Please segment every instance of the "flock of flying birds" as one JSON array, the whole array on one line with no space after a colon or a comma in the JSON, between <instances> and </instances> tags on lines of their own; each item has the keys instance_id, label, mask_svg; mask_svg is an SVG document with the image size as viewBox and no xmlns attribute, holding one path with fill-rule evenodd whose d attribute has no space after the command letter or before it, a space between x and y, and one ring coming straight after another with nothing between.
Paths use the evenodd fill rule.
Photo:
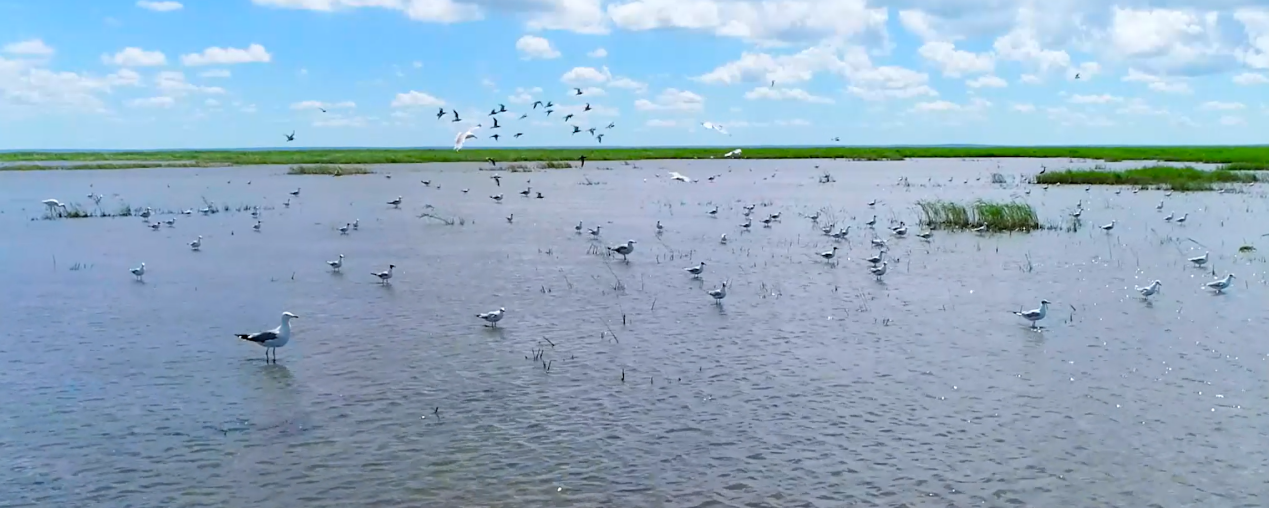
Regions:
<instances>
[{"instance_id":1,"label":"flock of flying birds","mask_svg":"<svg viewBox=\"0 0 1269 508\"><path fill-rule=\"evenodd\" d=\"M475 131L483 127L483 123L479 123L465 131L459 133L454 142L455 151L461 150L467 140L476 138ZM503 127L499 122L498 115L509 112L504 104L500 104L489 113L493 123L490 129L499 129ZM597 133L598 129L593 127L584 130L575 124L569 124L572 128L571 134L575 135L582 132L587 132L595 138L597 142L602 143L605 133ZM541 106L547 118L556 110L554 110L555 105L553 101L545 101L537 100L532 105L532 109L536 110ZM455 123L463 121L457 110L446 111L443 107L439 107L436 117L440 121L448 114L452 116L451 122ZM576 116L570 113L563 116L563 122L568 123ZM502 136L501 133L495 133L488 136L498 142ZM583 113L594 110L588 102L584 104ZM575 96L583 95L583 91L579 88L574 88ZM523 120L529 117L529 113L522 113L518 119ZM517 132L511 137L518 138L523 136L524 132ZM615 123L610 122L604 129L611 129L615 127Z\"/></svg>"}]
</instances>

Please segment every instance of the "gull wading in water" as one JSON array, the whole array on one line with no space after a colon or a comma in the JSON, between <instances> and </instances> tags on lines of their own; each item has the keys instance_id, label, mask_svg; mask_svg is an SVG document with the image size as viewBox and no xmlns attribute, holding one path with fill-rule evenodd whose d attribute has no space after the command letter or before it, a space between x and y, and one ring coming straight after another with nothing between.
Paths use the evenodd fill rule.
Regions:
<instances>
[{"instance_id":1,"label":"gull wading in water","mask_svg":"<svg viewBox=\"0 0 1269 508\"><path fill-rule=\"evenodd\" d=\"M1112 230L1115 226L1116 222L1117 221L1113 220L1110 223L1100 226L1101 228L1102 229L1108 232Z\"/></svg>"},{"instance_id":2,"label":"gull wading in water","mask_svg":"<svg viewBox=\"0 0 1269 508\"><path fill-rule=\"evenodd\" d=\"M389 280L393 277L393 270L396 266L391 264L390 263L388 271L373 273L372 274L380 279L382 284L387 284Z\"/></svg>"},{"instance_id":3,"label":"gull wading in water","mask_svg":"<svg viewBox=\"0 0 1269 508\"><path fill-rule=\"evenodd\" d=\"M277 327L273 329L252 334L235 334L239 339L257 343L265 348L266 358L266 363L269 363L269 351L273 350L274 355L272 361L276 364L276 349L284 346L290 341L291 333L290 320L299 317L289 312L283 312L281 320L281 324Z\"/></svg>"},{"instance_id":4,"label":"gull wading in water","mask_svg":"<svg viewBox=\"0 0 1269 508\"><path fill-rule=\"evenodd\" d=\"M196 240L192 241L188 243L192 250L197 251L201 249L201 241L203 237L199 235Z\"/></svg>"},{"instance_id":5,"label":"gull wading in water","mask_svg":"<svg viewBox=\"0 0 1269 508\"><path fill-rule=\"evenodd\" d=\"M835 246L832 249L832 250L819 253L818 255L827 261L832 261L835 257L836 253L839 249L839 247Z\"/></svg>"},{"instance_id":6,"label":"gull wading in water","mask_svg":"<svg viewBox=\"0 0 1269 508\"><path fill-rule=\"evenodd\" d=\"M1201 256L1189 258L1188 261L1195 265L1200 267L1206 264L1209 260L1210 252L1205 252L1205 254Z\"/></svg>"},{"instance_id":7,"label":"gull wading in water","mask_svg":"<svg viewBox=\"0 0 1269 508\"><path fill-rule=\"evenodd\" d=\"M699 277L703 273L705 266L705 262L701 261L696 267L690 267L683 269L687 272L691 274L695 277Z\"/></svg>"},{"instance_id":8,"label":"gull wading in water","mask_svg":"<svg viewBox=\"0 0 1269 508\"><path fill-rule=\"evenodd\" d=\"M1223 278L1209 282L1204 285L1205 288L1215 290L1217 293L1221 293L1230 286L1232 281L1236 277L1232 273Z\"/></svg>"},{"instance_id":9,"label":"gull wading in water","mask_svg":"<svg viewBox=\"0 0 1269 508\"><path fill-rule=\"evenodd\" d=\"M505 308L500 308L495 311L477 314L477 317L489 323L491 327L497 327L497 322L501 320L506 312Z\"/></svg>"},{"instance_id":10,"label":"gull wading in water","mask_svg":"<svg viewBox=\"0 0 1269 508\"><path fill-rule=\"evenodd\" d=\"M332 271L336 271L337 272L341 270L343 262L345 256L342 254L340 254L337 260L331 260L326 263L331 267Z\"/></svg>"},{"instance_id":11,"label":"gull wading in water","mask_svg":"<svg viewBox=\"0 0 1269 508\"><path fill-rule=\"evenodd\" d=\"M130 269L130 273L131 273L135 276L138 281L142 280L146 270L146 266L143 261L138 267Z\"/></svg>"},{"instance_id":12,"label":"gull wading in water","mask_svg":"<svg viewBox=\"0 0 1269 508\"><path fill-rule=\"evenodd\" d=\"M721 300L725 298L727 294L726 288L727 289L728 284L725 280L719 288L707 291L708 295L714 298L716 304L721 305Z\"/></svg>"},{"instance_id":13,"label":"gull wading in water","mask_svg":"<svg viewBox=\"0 0 1269 508\"><path fill-rule=\"evenodd\" d=\"M1147 299L1157 293L1161 287L1161 281L1155 279L1150 285L1141 287L1135 287L1136 291L1140 293L1143 299Z\"/></svg>"},{"instance_id":14,"label":"gull wading in water","mask_svg":"<svg viewBox=\"0 0 1269 508\"><path fill-rule=\"evenodd\" d=\"M873 266L869 267L870 272L879 280L884 276L887 271L888 263L883 261L880 266Z\"/></svg>"},{"instance_id":15,"label":"gull wading in water","mask_svg":"<svg viewBox=\"0 0 1269 508\"><path fill-rule=\"evenodd\" d=\"M1047 300L1041 300L1039 308L1025 311L1015 311L1014 314L1030 321L1032 329L1038 329L1038 321L1042 320L1047 314L1047 309L1051 302Z\"/></svg>"},{"instance_id":16,"label":"gull wading in water","mask_svg":"<svg viewBox=\"0 0 1269 508\"><path fill-rule=\"evenodd\" d=\"M387 204L391 205L395 208L399 208L399 207L403 200L401 196L398 196L397 198L387 202Z\"/></svg>"},{"instance_id":17,"label":"gull wading in water","mask_svg":"<svg viewBox=\"0 0 1269 508\"><path fill-rule=\"evenodd\" d=\"M628 240L625 244L608 247L608 250L622 255L624 261L628 261L628 255L633 252L635 241L633 240Z\"/></svg>"},{"instance_id":18,"label":"gull wading in water","mask_svg":"<svg viewBox=\"0 0 1269 508\"><path fill-rule=\"evenodd\" d=\"M725 233L721 235L720 239L720 243L723 244L727 244L727 236Z\"/></svg>"}]
</instances>

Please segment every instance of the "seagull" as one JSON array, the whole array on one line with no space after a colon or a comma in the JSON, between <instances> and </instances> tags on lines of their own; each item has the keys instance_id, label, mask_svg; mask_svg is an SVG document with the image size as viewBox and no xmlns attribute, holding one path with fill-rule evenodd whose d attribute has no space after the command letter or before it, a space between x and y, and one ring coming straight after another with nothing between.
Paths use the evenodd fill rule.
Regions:
<instances>
[{"instance_id":1,"label":"seagull","mask_svg":"<svg viewBox=\"0 0 1269 508\"><path fill-rule=\"evenodd\" d=\"M1167 216L1164 217L1164 220L1167 221L1172 221L1174 217L1174 212L1170 212Z\"/></svg>"},{"instance_id":2,"label":"seagull","mask_svg":"<svg viewBox=\"0 0 1269 508\"><path fill-rule=\"evenodd\" d=\"M352 223L352 229L354 230L358 230L359 228L359 219L355 219Z\"/></svg>"},{"instance_id":3,"label":"seagull","mask_svg":"<svg viewBox=\"0 0 1269 508\"><path fill-rule=\"evenodd\" d=\"M870 243L874 246L883 248L887 247L887 243L884 239L878 238L871 238Z\"/></svg>"},{"instance_id":4,"label":"seagull","mask_svg":"<svg viewBox=\"0 0 1269 508\"><path fill-rule=\"evenodd\" d=\"M1161 211L1164 207L1164 202L1163 200L1159 200L1161 201L1156 206L1156 210L1160 210Z\"/></svg>"},{"instance_id":5,"label":"seagull","mask_svg":"<svg viewBox=\"0 0 1269 508\"><path fill-rule=\"evenodd\" d=\"M932 231L929 230L921 232L917 234L917 236L923 239L928 240L932 237Z\"/></svg>"},{"instance_id":6,"label":"seagull","mask_svg":"<svg viewBox=\"0 0 1269 508\"><path fill-rule=\"evenodd\" d=\"M280 326L273 329L252 334L235 334L240 339L257 343L266 348L266 364L269 360L268 352L271 348L274 353L273 362L276 363L276 348L285 346L289 341L291 335L290 320L299 317L289 312L283 312Z\"/></svg>"},{"instance_id":7,"label":"seagull","mask_svg":"<svg viewBox=\"0 0 1269 508\"><path fill-rule=\"evenodd\" d=\"M655 226L658 233L661 233L664 229L664 228L660 220L658 220Z\"/></svg>"},{"instance_id":8,"label":"seagull","mask_svg":"<svg viewBox=\"0 0 1269 508\"><path fill-rule=\"evenodd\" d=\"M1161 281L1155 279L1150 285L1142 287L1135 287L1136 291L1140 293L1144 299L1147 299L1158 292L1161 286Z\"/></svg>"},{"instance_id":9,"label":"seagull","mask_svg":"<svg viewBox=\"0 0 1269 508\"><path fill-rule=\"evenodd\" d=\"M394 206L394 208L399 208L399 207L402 202L402 198L403 197L399 196L397 198L386 203Z\"/></svg>"},{"instance_id":10,"label":"seagull","mask_svg":"<svg viewBox=\"0 0 1269 508\"><path fill-rule=\"evenodd\" d=\"M713 209L708 212L707 213L712 216L717 216L719 209L717 205L713 208Z\"/></svg>"},{"instance_id":11,"label":"seagull","mask_svg":"<svg viewBox=\"0 0 1269 508\"><path fill-rule=\"evenodd\" d=\"M827 251L819 253L819 256L828 261L833 260L839 248L836 246L834 246L831 251Z\"/></svg>"},{"instance_id":12,"label":"seagull","mask_svg":"<svg viewBox=\"0 0 1269 508\"><path fill-rule=\"evenodd\" d=\"M697 266L685 268L684 270L689 273L696 277L698 277L704 272L705 264L702 260Z\"/></svg>"},{"instance_id":13,"label":"seagull","mask_svg":"<svg viewBox=\"0 0 1269 508\"><path fill-rule=\"evenodd\" d=\"M874 199L867 203L868 206L872 207L876 205L877 201L878 200Z\"/></svg>"},{"instance_id":14,"label":"seagull","mask_svg":"<svg viewBox=\"0 0 1269 508\"><path fill-rule=\"evenodd\" d=\"M146 207L139 215L140 217L145 218L149 218L152 214L152 208L148 207Z\"/></svg>"},{"instance_id":15,"label":"seagull","mask_svg":"<svg viewBox=\"0 0 1269 508\"><path fill-rule=\"evenodd\" d=\"M761 220L765 227L770 227L771 223L775 220L774 218L770 216L766 218Z\"/></svg>"},{"instance_id":16,"label":"seagull","mask_svg":"<svg viewBox=\"0 0 1269 508\"><path fill-rule=\"evenodd\" d=\"M290 195L294 196L298 196L300 193L300 188L297 187L297 189L293 191L290 192ZM289 198L288 201L289 203Z\"/></svg>"},{"instance_id":17,"label":"seagull","mask_svg":"<svg viewBox=\"0 0 1269 508\"><path fill-rule=\"evenodd\" d=\"M1112 230L1117 222L1113 219L1110 223L1100 226L1101 228L1102 229L1108 232Z\"/></svg>"},{"instance_id":18,"label":"seagull","mask_svg":"<svg viewBox=\"0 0 1269 508\"><path fill-rule=\"evenodd\" d=\"M346 223L346 225L338 228L338 231L343 235L347 235L351 227L351 223Z\"/></svg>"},{"instance_id":19,"label":"seagull","mask_svg":"<svg viewBox=\"0 0 1269 508\"><path fill-rule=\"evenodd\" d=\"M262 224L259 220L251 227L257 232L261 231L261 228Z\"/></svg>"},{"instance_id":20,"label":"seagull","mask_svg":"<svg viewBox=\"0 0 1269 508\"><path fill-rule=\"evenodd\" d=\"M1082 208L1077 208L1077 210L1071 213L1071 217L1076 218L1074 219L1079 219L1082 214L1083 210Z\"/></svg>"},{"instance_id":21,"label":"seagull","mask_svg":"<svg viewBox=\"0 0 1269 508\"><path fill-rule=\"evenodd\" d=\"M203 237L199 235L196 240L189 242L188 244L192 250L197 251L201 250L201 241Z\"/></svg>"},{"instance_id":22,"label":"seagull","mask_svg":"<svg viewBox=\"0 0 1269 508\"><path fill-rule=\"evenodd\" d=\"M586 155L581 155L578 160L580 161L580 166L578 167L584 167L587 157Z\"/></svg>"},{"instance_id":23,"label":"seagull","mask_svg":"<svg viewBox=\"0 0 1269 508\"><path fill-rule=\"evenodd\" d=\"M294 130L291 134L287 135L285 135L287 143L288 142L294 141L295 137L295 132Z\"/></svg>"},{"instance_id":24,"label":"seagull","mask_svg":"<svg viewBox=\"0 0 1269 508\"><path fill-rule=\"evenodd\" d=\"M570 134L576 134L580 132L581 132L581 128L575 125L574 124L572 133Z\"/></svg>"},{"instance_id":25,"label":"seagull","mask_svg":"<svg viewBox=\"0 0 1269 508\"><path fill-rule=\"evenodd\" d=\"M907 231L907 227L905 223L901 221L899 227L891 230L897 236L902 236L906 235Z\"/></svg>"},{"instance_id":26,"label":"seagull","mask_svg":"<svg viewBox=\"0 0 1269 508\"><path fill-rule=\"evenodd\" d=\"M461 121L461 117L460 119L459 114L456 110L451 110L452 115L453 117L452 122L456 123Z\"/></svg>"},{"instance_id":27,"label":"seagull","mask_svg":"<svg viewBox=\"0 0 1269 508\"><path fill-rule=\"evenodd\" d=\"M506 217L507 222L509 223L513 223L514 213L512 213Z\"/></svg>"},{"instance_id":28,"label":"seagull","mask_svg":"<svg viewBox=\"0 0 1269 508\"><path fill-rule=\"evenodd\" d=\"M524 134L522 133L517 133L515 134L514 134L513 138L518 138L522 136Z\"/></svg>"},{"instance_id":29,"label":"seagull","mask_svg":"<svg viewBox=\"0 0 1269 508\"><path fill-rule=\"evenodd\" d=\"M713 130L722 134L730 136L730 134L726 131L722 125L721 125L706 121L701 123L702 126L707 129Z\"/></svg>"},{"instance_id":30,"label":"seagull","mask_svg":"<svg viewBox=\"0 0 1269 508\"><path fill-rule=\"evenodd\" d=\"M723 244L727 244L727 237L725 233L721 235L720 239L720 243Z\"/></svg>"},{"instance_id":31,"label":"seagull","mask_svg":"<svg viewBox=\"0 0 1269 508\"><path fill-rule=\"evenodd\" d=\"M498 121L496 117L494 118L493 119L493 126L490 128L493 129L501 128L501 125L498 124Z\"/></svg>"},{"instance_id":32,"label":"seagull","mask_svg":"<svg viewBox=\"0 0 1269 508\"><path fill-rule=\"evenodd\" d=\"M674 171L672 171L668 173L670 174L672 180L680 181L689 183L692 181L691 178Z\"/></svg>"},{"instance_id":33,"label":"seagull","mask_svg":"<svg viewBox=\"0 0 1269 508\"><path fill-rule=\"evenodd\" d=\"M876 226L875 225L877 221L875 214L870 220L864 224L870 227Z\"/></svg>"},{"instance_id":34,"label":"seagull","mask_svg":"<svg viewBox=\"0 0 1269 508\"><path fill-rule=\"evenodd\" d=\"M884 259L884 251L879 251L876 255L865 259L865 261L875 265L875 264L882 263Z\"/></svg>"},{"instance_id":35,"label":"seagull","mask_svg":"<svg viewBox=\"0 0 1269 508\"><path fill-rule=\"evenodd\" d=\"M331 267L333 271L339 271L342 267L344 256L343 254L340 254L337 260L331 260L326 263Z\"/></svg>"},{"instance_id":36,"label":"seagull","mask_svg":"<svg viewBox=\"0 0 1269 508\"><path fill-rule=\"evenodd\" d=\"M579 221L577 225L574 227L575 233L580 234L583 228L583 222Z\"/></svg>"},{"instance_id":37,"label":"seagull","mask_svg":"<svg viewBox=\"0 0 1269 508\"><path fill-rule=\"evenodd\" d=\"M574 96L575 95L582 95L583 93L583 91L579 88L574 88L575 92Z\"/></svg>"},{"instance_id":38,"label":"seagull","mask_svg":"<svg viewBox=\"0 0 1269 508\"><path fill-rule=\"evenodd\" d=\"M382 284L387 284L390 278L392 278L395 265L390 264L388 270L386 271L374 273L372 271L372 274L380 279Z\"/></svg>"},{"instance_id":39,"label":"seagull","mask_svg":"<svg viewBox=\"0 0 1269 508\"><path fill-rule=\"evenodd\" d=\"M592 108L589 103L586 103L583 111L591 111L592 109ZM593 128L592 131L594 130Z\"/></svg>"},{"instance_id":40,"label":"seagull","mask_svg":"<svg viewBox=\"0 0 1269 508\"><path fill-rule=\"evenodd\" d=\"M289 197L283 204L285 208L289 208L290 205L290 203L291 205Z\"/></svg>"},{"instance_id":41,"label":"seagull","mask_svg":"<svg viewBox=\"0 0 1269 508\"><path fill-rule=\"evenodd\" d=\"M446 113L446 112L443 107L440 107L436 116L438 120L442 118Z\"/></svg>"},{"instance_id":42,"label":"seagull","mask_svg":"<svg viewBox=\"0 0 1269 508\"><path fill-rule=\"evenodd\" d=\"M741 227L747 229L751 228L752 224L752 220L750 218L746 218L745 222L741 224Z\"/></svg>"},{"instance_id":43,"label":"seagull","mask_svg":"<svg viewBox=\"0 0 1269 508\"><path fill-rule=\"evenodd\" d=\"M501 202L503 198L503 194L498 194L494 195L489 197L497 202Z\"/></svg>"},{"instance_id":44,"label":"seagull","mask_svg":"<svg viewBox=\"0 0 1269 508\"><path fill-rule=\"evenodd\" d=\"M1188 212L1181 217L1176 219L1175 222L1178 223L1183 223L1187 221L1188 217Z\"/></svg>"},{"instance_id":45,"label":"seagull","mask_svg":"<svg viewBox=\"0 0 1269 508\"><path fill-rule=\"evenodd\" d=\"M623 255L623 260L628 262L628 255L633 252L635 241L633 240L629 240L624 244L608 247L608 250Z\"/></svg>"},{"instance_id":46,"label":"seagull","mask_svg":"<svg viewBox=\"0 0 1269 508\"><path fill-rule=\"evenodd\" d=\"M496 174L489 177L489 178L494 180L495 182L497 187L500 187L501 176Z\"/></svg>"},{"instance_id":47,"label":"seagull","mask_svg":"<svg viewBox=\"0 0 1269 508\"><path fill-rule=\"evenodd\" d=\"M537 101L535 101L532 106L532 109L537 109L537 107L543 104L543 102L539 100Z\"/></svg>"},{"instance_id":48,"label":"seagull","mask_svg":"<svg viewBox=\"0 0 1269 508\"><path fill-rule=\"evenodd\" d=\"M564 121L567 122L575 116L574 114L568 114L564 117Z\"/></svg>"},{"instance_id":49,"label":"seagull","mask_svg":"<svg viewBox=\"0 0 1269 508\"><path fill-rule=\"evenodd\" d=\"M987 229L987 223L986 225L985 223L981 225L972 229L973 232L982 233L980 232L985 232Z\"/></svg>"},{"instance_id":50,"label":"seagull","mask_svg":"<svg viewBox=\"0 0 1269 508\"><path fill-rule=\"evenodd\" d=\"M476 137L474 131L480 128L480 125L476 125L463 132L459 133L454 140L454 150L459 151L462 149L467 139L473 139Z\"/></svg>"},{"instance_id":51,"label":"seagull","mask_svg":"<svg viewBox=\"0 0 1269 508\"><path fill-rule=\"evenodd\" d=\"M477 317L491 324L487 326L497 327L497 322L501 320L506 312L505 309L500 307L497 311L477 314Z\"/></svg>"},{"instance_id":52,"label":"seagull","mask_svg":"<svg viewBox=\"0 0 1269 508\"><path fill-rule=\"evenodd\" d=\"M883 261L880 266L874 265L869 268L870 272L879 280L884 276L887 271L888 263Z\"/></svg>"},{"instance_id":53,"label":"seagull","mask_svg":"<svg viewBox=\"0 0 1269 508\"><path fill-rule=\"evenodd\" d=\"M150 228L155 231L159 230L161 223L157 222L149 224Z\"/></svg>"},{"instance_id":54,"label":"seagull","mask_svg":"<svg viewBox=\"0 0 1269 508\"><path fill-rule=\"evenodd\" d=\"M137 280L142 280L146 270L144 261L138 267L130 269L130 272L135 276Z\"/></svg>"},{"instance_id":55,"label":"seagull","mask_svg":"<svg viewBox=\"0 0 1269 508\"><path fill-rule=\"evenodd\" d=\"M1038 329L1037 322L1046 316L1048 306L1051 302L1047 300L1041 300L1039 309L1024 311L1017 311L1013 313L1032 322L1031 327L1034 329Z\"/></svg>"},{"instance_id":56,"label":"seagull","mask_svg":"<svg viewBox=\"0 0 1269 508\"><path fill-rule=\"evenodd\" d=\"M1192 263L1196 266L1200 267L1204 265L1208 262L1209 258L1210 252L1205 252L1205 254L1201 256L1189 258L1188 261Z\"/></svg>"},{"instance_id":57,"label":"seagull","mask_svg":"<svg viewBox=\"0 0 1269 508\"><path fill-rule=\"evenodd\" d=\"M602 226L596 226L595 228L589 229L588 228L588 233L593 236L598 237L600 234L600 230Z\"/></svg>"},{"instance_id":58,"label":"seagull","mask_svg":"<svg viewBox=\"0 0 1269 508\"><path fill-rule=\"evenodd\" d=\"M604 136L604 134L598 134L596 137L597 141L602 144L602 140Z\"/></svg>"},{"instance_id":59,"label":"seagull","mask_svg":"<svg viewBox=\"0 0 1269 508\"><path fill-rule=\"evenodd\" d=\"M615 122L611 122L604 128L609 129L611 129L615 127Z\"/></svg>"},{"instance_id":60,"label":"seagull","mask_svg":"<svg viewBox=\"0 0 1269 508\"><path fill-rule=\"evenodd\" d=\"M728 284L724 280L720 288L707 291L707 294L715 299L716 304L721 305L721 300L725 298L727 294L726 288Z\"/></svg>"},{"instance_id":61,"label":"seagull","mask_svg":"<svg viewBox=\"0 0 1269 508\"><path fill-rule=\"evenodd\" d=\"M1232 273L1221 279L1220 279L1206 283L1204 287L1210 289L1215 289L1217 293L1221 293L1230 286L1232 279L1236 278Z\"/></svg>"}]
</instances>

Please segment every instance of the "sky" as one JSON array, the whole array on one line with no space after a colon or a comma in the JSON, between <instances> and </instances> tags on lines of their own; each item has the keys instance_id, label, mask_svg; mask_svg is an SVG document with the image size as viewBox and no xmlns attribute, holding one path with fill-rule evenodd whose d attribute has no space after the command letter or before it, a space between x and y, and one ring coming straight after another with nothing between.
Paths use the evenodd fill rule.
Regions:
<instances>
[{"instance_id":1,"label":"sky","mask_svg":"<svg viewBox=\"0 0 1269 508\"><path fill-rule=\"evenodd\" d=\"M1117 144L1265 144L1269 135L1269 3L1265 0L104 0L0 0L0 149L138 149L304 147L449 147L460 130L482 123L469 147L608 146L985 144L1008 145ZM503 104L499 129L492 129L490 110ZM538 100L554 102L553 115L532 106ZM701 127L702 122L721 124L728 134Z\"/></svg>"}]
</instances>

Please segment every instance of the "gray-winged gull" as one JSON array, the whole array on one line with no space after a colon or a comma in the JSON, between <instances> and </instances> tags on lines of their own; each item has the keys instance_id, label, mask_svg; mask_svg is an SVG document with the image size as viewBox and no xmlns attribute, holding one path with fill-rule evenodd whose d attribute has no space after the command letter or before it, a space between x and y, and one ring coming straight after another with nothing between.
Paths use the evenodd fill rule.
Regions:
<instances>
[{"instance_id":1,"label":"gray-winged gull","mask_svg":"<svg viewBox=\"0 0 1269 508\"><path fill-rule=\"evenodd\" d=\"M234 334L240 339L254 342L266 348L266 364L269 360L269 351L272 349L274 353L273 362L276 363L276 349L284 346L288 343L291 336L290 320L299 317L289 312L283 312L281 319L281 324L277 327L270 330L259 332L252 334Z\"/></svg>"}]
</instances>

